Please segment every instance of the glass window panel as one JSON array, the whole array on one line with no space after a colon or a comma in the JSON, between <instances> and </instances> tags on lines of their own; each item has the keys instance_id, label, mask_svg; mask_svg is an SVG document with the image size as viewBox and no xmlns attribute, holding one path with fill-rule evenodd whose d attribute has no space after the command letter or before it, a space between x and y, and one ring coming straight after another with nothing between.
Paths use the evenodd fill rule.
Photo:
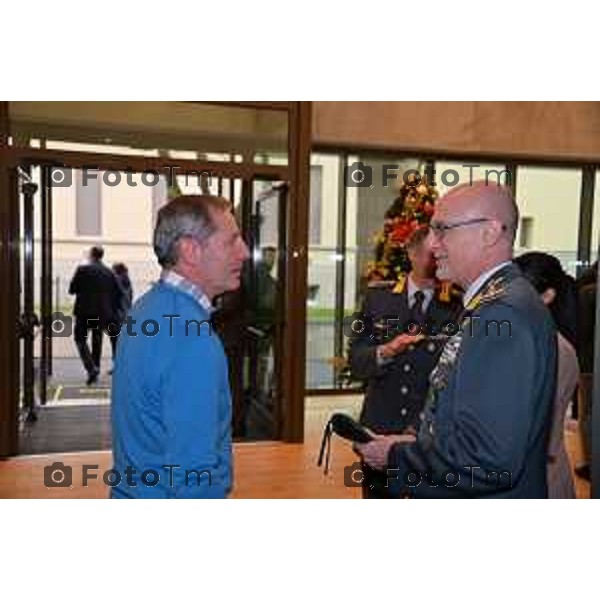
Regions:
<instances>
[{"instance_id":1,"label":"glass window panel","mask_svg":"<svg viewBox=\"0 0 600 600\"><path fill-rule=\"evenodd\" d=\"M285 166L288 164L287 155L281 153L277 154L273 154L261 153L254 156L254 162L260 164L265 164L279 166Z\"/></svg>"},{"instance_id":2,"label":"glass window panel","mask_svg":"<svg viewBox=\"0 0 600 600\"><path fill-rule=\"evenodd\" d=\"M597 259L598 249L600 242L600 170L596 170L594 201L594 205L592 225L591 246L591 263Z\"/></svg>"},{"instance_id":3,"label":"glass window panel","mask_svg":"<svg viewBox=\"0 0 600 600\"><path fill-rule=\"evenodd\" d=\"M135 156L156 158L160 156L161 152L156 149L145 149L111 145L108 139L106 145L100 145L96 144L72 142L49 139L45 141L45 149L52 150L97 153L107 153L128 156Z\"/></svg>"},{"instance_id":4,"label":"glass window panel","mask_svg":"<svg viewBox=\"0 0 600 600\"><path fill-rule=\"evenodd\" d=\"M312 154L311 159L310 218L311 232L309 241L308 270L307 343L306 389L333 388L335 383L335 323L336 277L340 262L336 252L337 240L338 203L339 199L340 158L336 155ZM320 206L319 220L313 213ZM315 200L318 196L319 202Z\"/></svg>"},{"instance_id":5,"label":"glass window panel","mask_svg":"<svg viewBox=\"0 0 600 600\"><path fill-rule=\"evenodd\" d=\"M389 157L349 156L345 180L347 184L346 229L346 253L343 265L345 272L344 305L344 315L347 316L360 309L366 285L365 275L367 263L374 259L375 243L375 236L383 227L385 213L396 197L405 175L411 170L422 169L418 159L407 157ZM353 173L357 163L362 163L365 171L365 177ZM347 356L348 339L344 336L342 340L344 356ZM360 180L363 185L350 185L354 174L354 180ZM348 381L340 381L340 385L348 386ZM360 386L360 383L352 382L351 387ZM390 175L390 180L385 177L386 172Z\"/></svg>"},{"instance_id":6,"label":"glass window panel","mask_svg":"<svg viewBox=\"0 0 600 600\"><path fill-rule=\"evenodd\" d=\"M80 236L98 236L102 235L102 206L101 181L99 177L93 178L84 178L82 170L75 170L76 190L76 234Z\"/></svg>"},{"instance_id":7,"label":"glass window panel","mask_svg":"<svg viewBox=\"0 0 600 600\"><path fill-rule=\"evenodd\" d=\"M384 213L389 208L396 196L405 174L414 169L420 169L419 159L406 157L396 158L390 157L382 158L350 156L348 160L347 184L346 243L344 310L348 314L360 306L365 284L364 277L367 263L374 259L374 238L383 227ZM356 165L362 163L365 168L365 179L361 182L369 185L350 185ZM396 176L386 181L384 170ZM359 180L362 176L355 176L354 180ZM390 168L393 164L395 169Z\"/></svg>"},{"instance_id":8,"label":"glass window panel","mask_svg":"<svg viewBox=\"0 0 600 600\"><path fill-rule=\"evenodd\" d=\"M577 169L519 166L517 170L517 199L520 215L520 224L515 243L515 253L519 254L533 250L547 252L556 256L561 262L565 270L572 275L576 276L578 227L581 186L581 171ZM528 230L522 235L523 226ZM526 240L527 246L520 245Z\"/></svg>"},{"instance_id":9,"label":"glass window panel","mask_svg":"<svg viewBox=\"0 0 600 600\"><path fill-rule=\"evenodd\" d=\"M321 239L322 203L323 181L323 167L320 165L311 165L310 170L310 193L309 216L309 245L319 245Z\"/></svg>"},{"instance_id":10,"label":"glass window panel","mask_svg":"<svg viewBox=\"0 0 600 600\"><path fill-rule=\"evenodd\" d=\"M177 183L182 194L208 194L217 195L218 191L218 177L213 177L208 173L198 172L196 173L191 173L176 176Z\"/></svg>"},{"instance_id":11,"label":"glass window panel","mask_svg":"<svg viewBox=\"0 0 600 600\"><path fill-rule=\"evenodd\" d=\"M435 182L441 196L457 185L468 184L480 180L486 181L490 184L497 184L499 180L501 184L510 184L509 176L505 165L491 164L487 164L475 161L436 161L434 166L435 172Z\"/></svg>"},{"instance_id":12,"label":"glass window panel","mask_svg":"<svg viewBox=\"0 0 600 600\"><path fill-rule=\"evenodd\" d=\"M89 246L99 244L105 248L104 262L109 266L116 262L124 262L128 268L135 298L144 293L160 273L152 247L152 234L156 212L164 202L166 191L166 183L163 177L154 185L145 184L140 173L107 172L101 171L93 172L97 177L88 181L88 185L97 185L102 204L94 206L93 197L88 197L89 205L82 196L77 197L77 182L83 183L80 170L73 170L73 185L62 187L52 187L53 212L53 301L59 310L70 314L74 297L68 294L69 283L78 265L85 261ZM92 213L95 219L100 218L101 229L91 237L78 235L77 214L79 210L100 210ZM70 338L53 338L53 352L57 358L78 361L76 349ZM61 377L80 379L79 369L62 367L68 363L59 363L56 368L57 381L62 381ZM120 179L117 185L106 185L104 174L109 174L108 181L115 181L115 173L120 173ZM105 339L103 354L106 360L110 361L110 346ZM86 185L84 194L89 193Z\"/></svg>"},{"instance_id":13,"label":"glass window panel","mask_svg":"<svg viewBox=\"0 0 600 600\"><path fill-rule=\"evenodd\" d=\"M167 153L168 157L172 159L185 160L198 160L198 153L193 151L185 151L169 150Z\"/></svg>"}]
</instances>

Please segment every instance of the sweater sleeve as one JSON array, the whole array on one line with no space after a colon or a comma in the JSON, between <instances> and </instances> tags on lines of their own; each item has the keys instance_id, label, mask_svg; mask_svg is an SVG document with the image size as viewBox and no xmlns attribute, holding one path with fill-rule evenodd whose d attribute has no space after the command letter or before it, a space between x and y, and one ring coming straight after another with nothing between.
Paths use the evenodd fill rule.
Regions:
<instances>
[{"instance_id":1,"label":"sweater sleeve","mask_svg":"<svg viewBox=\"0 0 600 600\"><path fill-rule=\"evenodd\" d=\"M219 369L223 367L212 339L192 336L177 339L178 348L175 361L164 377L163 384L163 419L165 430L167 468L170 476L168 489L170 496L178 498L221 498L225 496L230 485L230 472L231 456L226 456L231 450L231 445L223 442L222 434L223 426L220 411L222 374Z\"/></svg>"}]
</instances>

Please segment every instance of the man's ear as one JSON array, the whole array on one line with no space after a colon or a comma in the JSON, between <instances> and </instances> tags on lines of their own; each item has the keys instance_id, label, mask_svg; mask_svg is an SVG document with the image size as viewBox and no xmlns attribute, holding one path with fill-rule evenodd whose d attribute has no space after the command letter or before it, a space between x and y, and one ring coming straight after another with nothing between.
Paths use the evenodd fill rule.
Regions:
<instances>
[{"instance_id":1,"label":"man's ear","mask_svg":"<svg viewBox=\"0 0 600 600\"><path fill-rule=\"evenodd\" d=\"M499 221L491 220L484 224L482 236L484 245L487 246L493 246L502 238L504 231L503 225Z\"/></svg>"},{"instance_id":2,"label":"man's ear","mask_svg":"<svg viewBox=\"0 0 600 600\"><path fill-rule=\"evenodd\" d=\"M557 293L555 289L551 287L547 289L541 294L542 300L546 306L549 306L555 300Z\"/></svg>"},{"instance_id":3,"label":"man's ear","mask_svg":"<svg viewBox=\"0 0 600 600\"><path fill-rule=\"evenodd\" d=\"M178 243L178 257L181 262L191 264L196 264L200 258L199 254L201 251L200 245L197 241L190 237L182 237Z\"/></svg>"}]
</instances>

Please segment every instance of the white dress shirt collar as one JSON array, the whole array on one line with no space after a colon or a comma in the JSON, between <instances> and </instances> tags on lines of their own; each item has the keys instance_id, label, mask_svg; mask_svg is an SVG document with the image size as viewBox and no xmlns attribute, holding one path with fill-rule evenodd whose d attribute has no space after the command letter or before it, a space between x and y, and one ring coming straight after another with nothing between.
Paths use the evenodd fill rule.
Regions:
<instances>
[{"instance_id":1,"label":"white dress shirt collar","mask_svg":"<svg viewBox=\"0 0 600 600\"><path fill-rule=\"evenodd\" d=\"M200 287L178 273L170 269L163 269L161 276L161 281L166 284L175 288L192 297L204 310L210 314L215 310L211 301L201 289Z\"/></svg>"},{"instance_id":2,"label":"white dress shirt collar","mask_svg":"<svg viewBox=\"0 0 600 600\"><path fill-rule=\"evenodd\" d=\"M433 297L435 291L434 287L426 287L422 288L418 286L413 280L409 274L408 278L408 287L407 291L408 295L408 304L411 308L415 301L414 294L419 290L423 292L425 297L423 303L423 312L427 312L426 311L430 302Z\"/></svg>"}]
</instances>

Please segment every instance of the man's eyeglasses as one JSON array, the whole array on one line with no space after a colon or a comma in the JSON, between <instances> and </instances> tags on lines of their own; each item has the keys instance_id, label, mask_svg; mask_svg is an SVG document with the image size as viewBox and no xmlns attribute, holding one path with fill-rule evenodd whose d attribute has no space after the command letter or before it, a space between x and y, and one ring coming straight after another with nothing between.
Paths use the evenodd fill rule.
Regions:
<instances>
[{"instance_id":1,"label":"man's eyeglasses","mask_svg":"<svg viewBox=\"0 0 600 600\"><path fill-rule=\"evenodd\" d=\"M449 224L430 222L429 228L434 234L440 238L442 238L446 232L453 229L489 221L493 219L485 218L476 218L468 220ZM501 228L506 229L505 224Z\"/></svg>"}]
</instances>

